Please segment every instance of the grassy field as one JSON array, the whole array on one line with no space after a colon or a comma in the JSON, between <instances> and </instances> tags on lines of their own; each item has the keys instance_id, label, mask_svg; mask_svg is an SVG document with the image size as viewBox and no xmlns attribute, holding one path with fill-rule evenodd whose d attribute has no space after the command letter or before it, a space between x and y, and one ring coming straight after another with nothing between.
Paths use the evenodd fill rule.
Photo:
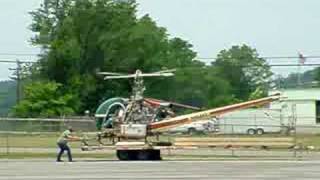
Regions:
<instances>
[{"instance_id":1,"label":"grassy field","mask_svg":"<svg viewBox=\"0 0 320 180\"><path fill-rule=\"evenodd\" d=\"M297 138L297 144L300 144L304 146L313 146L317 149L320 149L320 135L298 135Z\"/></svg>"},{"instance_id":2,"label":"grassy field","mask_svg":"<svg viewBox=\"0 0 320 180\"><path fill-rule=\"evenodd\" d=\"M51 136L44 137L34 136L11 136L7 137L1 136L0 139L0 147L5 147L8 145L9 147L18 148L35 148L33 147L42 148L47 148L56 147L56 145L57 137Z\"/></svg>"},{"instance_id":3,"label":"grassy field","mask_svg":"<svg viewBox=\"0 0 320 180\"><path fill-rule=\"evenodd\" d=\"M58 136L57 134L53 134L51 135L10 135L8 136L4 135L0 135L0 148L4 148L8 146L11 148L56 148L56 143ZM297 144L305 146L313 146L317 149L320 149L320 135L297 135ZM174 140L174 136L162 136L161 135L160 140L165 141L170 140L170 141ZM80 142L74 142L70 144L74 148L80 148L81 144ZM96 142L94 141L90 141L92 145L92 143L96 144ZM262 136L265 137L271 137L269 136ZM203 136L199 136L197 137L201 137Z\"/></svg>"}]
</instances>

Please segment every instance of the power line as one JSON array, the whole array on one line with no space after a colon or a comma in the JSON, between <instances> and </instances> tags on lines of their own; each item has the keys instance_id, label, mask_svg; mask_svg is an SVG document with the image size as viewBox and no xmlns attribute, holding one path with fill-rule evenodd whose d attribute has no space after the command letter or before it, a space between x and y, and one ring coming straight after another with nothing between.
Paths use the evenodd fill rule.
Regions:
<instances>
[{"instance_id":1,"label":"power line","mask_svg":"<svg viewBox=\"0 0 320 180\"><path fill-rule=\"evenodd\" d=\"M258 58L267 59L299 59L302 57L296 56L263 56ZM195 60L216 60L219 58L213 57L196 57ZM303 56L303 58L308 59L320 59L320 56L316 55L314 56Z\"/></svg>"},{"instance_id":2,"label":"power line","mask_svg":"<svg viewBox=\"0 0 320 180\"><path fill-rule=\"evenodd\" d=\"M41 54L31 53L0 53L0 56L38 56ZM302 57L296 56L263 56L259 58L268 59L298 59ZM194 59L201 60L215 60L218 58L214 57L197 57ZM313 55L311 56L303 56L304 58L309 59L313 59L318 58L316 59L320 58L320 55Z\"/></svg>"},{"instance_id":3,"label":"power line","mask_svg":"<svg viewBox=\"0 0 320 180\"><path fill-rule=\"evenodd\" d=\"M0 59L0 63L11 63L16 64L17 62L17 60L10 60ZM21 60L18 61L21 63L36 63L36 61Z\"/></svg>"},{"instance_id":4,"label":"power line","mask_svg":"<svg viewBox=\"0 0 320 180\"><path fill-rule=\"evenodd\" d=\"M269 57L261 57L259 58L268 59L299 59L302 57L296 56L271 56ZM303 58L308 59L319 59L320 57L320 56L303 56Z\"/></svg>"},{"instance_id":5,"label":"power line","mask_svg":"<svg viewBox=\"0 0 320 180\"><path fill-rule=\"evenodd\" d=\"M0 53L0 56L38 56L41 54L29 53Z\"/></svg>"},{"instance_id":6,"label":"power line","mask_svg":"<svg viewBox=\"0 0 320 180\"><path fill-rule=\"evenodd\" d=\"M298 59L302 57L297 56L263 56L259 58L266 59ZM0 56L38 56L41 54L29 53L0 53ZM216 60L219 58L213 57L196 57L195 60ZM320 59L320 57L319 55L315 55L313 56L303 56L303 58L308 59Z\"/></svg>"},{"instance_id":7,"label":"power line","mask_svg":"<svg viewBox=\"0 0 320 180\"><path fill-rule=\"evenodd\" d=\"M320 63L316 63L312 64L268 64L268 66L273 67L297 67L301 66L299 67L315 66L320 66ZM11 63L15 64L18 62L16 61L4 60L0 60L0 63ZM19 60L20 63L36 63L36 61L21 61ZM246 66L242 66L245 67L256 67L256 65L244 65ZM119 67L127 67L125 66L116 66Z\"/></svg>"},{"instance_id":8,"label":"power line","mask_svg":"<svg viewBox=\"0 0 320 180\"><path fill-rule=\"evenodd\" d=\"M320 66L319 62L318 64L269 64L270 67L296 67L311 66Z\"/></svg>"},{"instance_id":9,"label":"power line","mask_svg":"<svg viewBox=\"0 0 320 180\"><path fill-rule=\"evenodd\" d=\"M41 54L33 53L0 53L0 56L38 56ZM268 59L298 59L302 57L296 56L263 56L259 58ZM215 60L218 58L214 57L197 57L194 59L201 60ZM303 56L303 58L310 59L320 58L320 55L314 55L310 56Z\"/></svg>"}]
</instances>

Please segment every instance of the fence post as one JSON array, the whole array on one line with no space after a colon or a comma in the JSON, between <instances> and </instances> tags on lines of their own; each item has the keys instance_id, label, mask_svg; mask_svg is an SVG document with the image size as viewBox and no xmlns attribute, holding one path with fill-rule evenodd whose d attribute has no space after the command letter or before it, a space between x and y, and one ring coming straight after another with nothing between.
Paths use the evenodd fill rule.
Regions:
<instances>
[{"instance_id":1,"label":"fence post","mask_svg":"<svg viewBox=\"0 0 320 180\"><path fill-rule=\"evenodd\" d=\"M292 107L292 113L293 121L294 125L293 123L294 131L294 156L296 159L297 155L297 151L296 153L297 145L297 122L296 124L297 120L296 107L295 103Z\"/></svg>"},{"instance_id":2,"label":"fence post","mask_svg":"<svg viewBox=\"0 0 320 180\"><path fill-rule=\"evenodd\" d=\"M232 123L231 127L232 125L232 137L234 137L235 136L234 131L234 125ZM232 154L233 158L235 155L234 148L231 146Z\"/></svg>"},{"instance_id":3,"label":"fence post","mask_svg":"<svg viewBox=\"0 0 320 180\"><path fill-rule=\"evenodd\" d=\"M296 159L297 155L297 149L296 151L297 147L297 135L296 126L294 126L294 156Z\"/></svg>"},{"instance_id":4,"label":"fence post","mask_svg":"<svg viewBox=\"0 0 320 180\"><path fill-rule=\"evenodd\" d=\"M7 131L6 136L6 154L9 159L10 148L9 150L9 134Z\"/></svg>"},{"instance_id":5,"label":"fence post","mask_svg":"<svg viewBox=\"0 0 320 180\"><path fill-rule=\"evenodd\" d=\"M5 138L6 136L6 153L8 160L9 158L10 151L9 142L9 136L10 128L9 127L10 123L11 122L7 121L7 127L5 128L6 134Z\"/></svg>"},{"instance_id":6,"label":"fence post","mask_svg":"<svg viewBox=\"0 0 320 180\"><path fill-rule=\"evenodd\" d=\"M167 148L168 152L167 150L168 156L171 156L172 155L171 148ZM169 135L167 138L168 139L167 142L172 142L172 140Z\"/></svg>"}]
</instances>

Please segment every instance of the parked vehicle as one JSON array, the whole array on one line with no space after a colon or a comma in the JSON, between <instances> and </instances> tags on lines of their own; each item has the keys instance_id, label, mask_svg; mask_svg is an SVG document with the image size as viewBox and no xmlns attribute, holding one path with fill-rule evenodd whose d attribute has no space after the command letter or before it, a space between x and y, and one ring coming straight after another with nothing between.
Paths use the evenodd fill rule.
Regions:
<instances>
[{"instance_id":1,"label":"parked vehicle","mask_svg":"<svg viewBox=\"0 0 320 180\"><path fill-rule=\"evenodd\" d=\"M279 110L261 109L248 109L245 110L229 113L219 117L219 122L217 126L219 127L220 133L227 134L240 134L257 135L261 135L267 133L279 133L281 130L281 113Z\"/></svg>"},{"instance_id":2,"label":"parked vehicle","mask_svg":"<svg viewBox=\"0 0 320 180\"><path fill-rule=\"evenodd\" d=\"M181 133L188 134L203 133L216 132L218 131L217 126L217 120L215 119L211 119L207 120L194 122L190 124L187 124L173 128L169 130L169 133Z\"/></svg>"}]
</instances>

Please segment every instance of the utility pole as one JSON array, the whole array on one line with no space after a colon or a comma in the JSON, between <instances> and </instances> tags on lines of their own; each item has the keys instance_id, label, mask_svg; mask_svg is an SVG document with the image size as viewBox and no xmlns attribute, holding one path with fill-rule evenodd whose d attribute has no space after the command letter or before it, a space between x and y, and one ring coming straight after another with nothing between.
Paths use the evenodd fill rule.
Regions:
<instances>
[{"instance_id":1,"label":"utility pole","mask_svg":"<svg viewBox=\"0 0 320 180\"><path fill-rule=\"evenodd\" d=\"M22 62L17 59L16 62L16 66L18 67L14 68L8 68L13 71L14 71L13 75L15 76L9 78L11 78L11 79L15 80L17 84L16 91L16 104L20 104L19 103L21 99L21 88L22 72L21 74L22 68Z\"/></svg>"},{"instance_id":2,"label":"utility pole","mask_svg":"<svg viewBox=\"0 0 320 180\"><path fill-rule=\"evenodd\" d=\"M298 74L297 81L298 87L301 87L302 84L301 79L301 72L302 74L301 70L301 66L304 65L304 64L306 60L306 59L303 54L299 52L298 54L299 58Z\"/></svg>"},{"instance_id":3,"label":"utility pole","mask_svg":"<svg viewBox=\"0 0 320 180\"><path fill-rule=\"evenodd\" d=\"M297 83L298 87L301 87L301 65L299 65L298 68L298 72Z\"/></svg>"}]
</instances>

